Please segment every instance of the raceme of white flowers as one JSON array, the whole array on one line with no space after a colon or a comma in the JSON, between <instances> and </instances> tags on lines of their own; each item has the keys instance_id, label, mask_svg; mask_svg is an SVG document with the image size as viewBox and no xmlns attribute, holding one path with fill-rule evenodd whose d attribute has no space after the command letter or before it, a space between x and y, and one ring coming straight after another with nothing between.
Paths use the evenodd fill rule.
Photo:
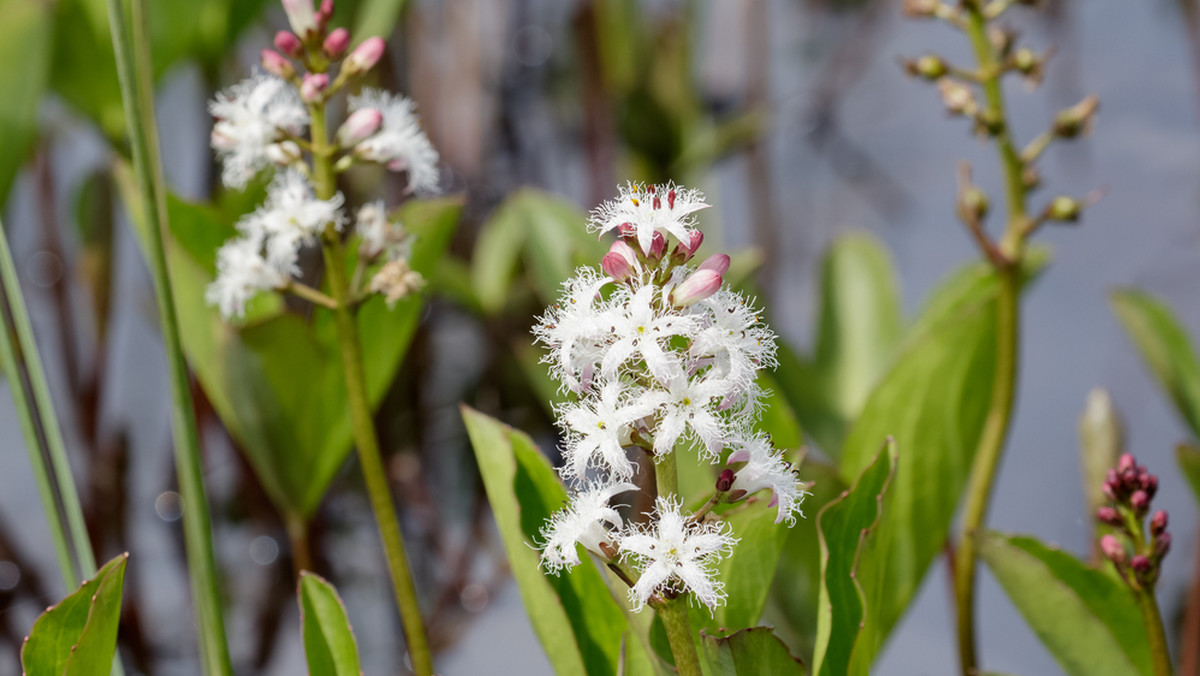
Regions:
<instances>
[{"instance_id":1,"label":"raceme of white flowers","mask_svg":"<svg viewBox=\"0 0 1200 676\"><path fill-rule=\"evenodd\" d=\"M317 11L297 34L281 31L274 41L279 51L263 50L263 71L218 94L208 107L215 119L211 143L222 165L222 180L228 188L242 190L261 172L275 168L263 205L237 223L239 234L217 252L217 279L207 288L206 299L228 319L243 315L248 302L259 292L288 289L300 273L300 250L319 243L325 231L342 232L349 224L360 237L358 252L363 264L382 258L383 264L365 286L365 292L382 294L390 305L423 286L422 277L408 266L412 237L398 224L392 221L382 200L365 204L350 216L340 192L329 199L317 199L310 177L311 140L304 135L333 92L376 65L386 47L380 38L369 38L343 58L350 36L342 29L326 34L327 17ZM340 173L356 163L373 163L406 175L408 192L430 195L438 190L438 154L418 124L414 103L405 97L364 87L360 94L349 98L349 115L331 140L335 170ZM335 64L341 61L341 72L331 85L328 73L303 73L303 65L317 62ZM320 51L322 59L309 58Z\"/></svg>"},{"instance_id":2,"label":"raceme of white flowers","mask_svg":"<svg viewBox=\"0 0 1200 676\"><path fill-rule=\"evenodd\" d=\"M562 298L540 318L534 329L535 339L549 349L544 361L571 400L555 410L564 436L562 477L576 487L571 502L541 529L542 566L555 575L580 563L579 544L609 564L629 567L631 604L638 610L655 599L670 599L686 594L711 608L724 602L723 586L715 577L715 566L737 543L728 526L715 511L692 514L683 509L681 495L658 495L652 513L630 516L626 510L641 460L658 461L676 452L682 460L725 466L709 504L737 502L768 490L778 523L794 524L806 493L794 466L755 428L764 392L755 384L759 369L775 367L775 338L748 300L723 285L730 257L716 254L695 268L688 265L704 238L695 227L694 213L708 206L702 193L677 187L627 184L616 199L594 210L589 227L598 232L616 231L619 238L601 261L601 269L582 268L564 284Z\"/></svg>"}]
</instances>

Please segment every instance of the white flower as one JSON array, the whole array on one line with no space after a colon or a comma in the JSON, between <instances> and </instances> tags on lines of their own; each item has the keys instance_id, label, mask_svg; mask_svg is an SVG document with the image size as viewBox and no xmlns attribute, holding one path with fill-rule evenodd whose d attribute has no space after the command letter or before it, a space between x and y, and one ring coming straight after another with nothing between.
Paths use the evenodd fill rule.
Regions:
<instances>
[{"instance_id":1,"label":"white flower","mask_svg":"<svg viewBox=\"0 0 1200 676\"><path fill-rule=\"evenodd\" d=\"M281 288L289 282L287 276L271 265L261 255L261 241L247 237L238 237L228 241L218 250L216 264L218 276L206 289L205 299L211 305L216 305L224 317L229 318L242 315L247 302L260 291Z\"/></svg>"},{"instance_id":2,"label":"white flower","mask_svg":"<svg viewBox=\"0 0 1200 676\"><path fill-rule=\"evenodd\" d=\"M590 383L596 366L602 360L608 345L612 339L606 304L598 299L601 290L613 280L589 268L580 268L574 277L564 282L564 292L558 304L548 309L532 330L536 338L551 350L542 362L551 364L551 374L562 383L565 390L579 392Z\"/></svg>"},{"instance_id":3,"label":"white flower","mask_svg":"<svg viewBox=\"0 0 1200 676\"><path fill-rule=\"evenodd\" d=\"M673 496L659 496L656 505L656 517L651 525L634 531L620 538L619 545L623 559L631 560L639 571L639 578L628 594L635 610L640 610L654 594L691 592L698 600L711 609L724 601L723 583L715 579L714 565L731 552L738 539L729 534L729 526L724 521L695 523L681 513L681 503Z\"/></svg>"},{"instance_id":4,"label":"white flower","mask_svg":"<svg viewBox=\"0 0 1200 676\"><path fill-rule=\"evenodd\" d=\"M602 233L614 229L621 229L635 233L639 245L644 253L649 253L655 233L674 235L681 242L690 242L694 224L693 213L709 206L705 201L704 195L696 190L679 188L673 184L645 186L629 182L621 191L617 199L606 202L592 212L588 228Z\"/></svg>"},{"instance_id":5,"label":"white flower","mask_svg":"<svg viewBox=\"0 0 1200 676\"><path fill-rule=\"evenodd\" d=\"M730 491L744 491L748 495L766 489L773 491L769 506L778 506L776 523L787 520L789 527L795 524L797 515L803 516L800 509L803 499L807 494L792 464L785 460L782 453L776 453L769 438L763 435L757 435L751 438L736 441L737 449L730 455L727 465L744 464L737 472Z\"/></svg>"},{"instance_id":6,"label":"white flower","mask_svg":"<svg viewBox=\"0 0 1200 676\"><path fill-rule=\"evenodd\" d=\"M695 363L710 366L705 378L724 383L724 395L736 398L747 393L752 394L752 385L760 368L775 368L775 335L761 323L758 312L738 293L728 290L722 290L693 306L692 311L707 325L695 335L689 350L689 356Z\"/></svg>"},{"instance_id":7,"label":"white flower","mask_svg":"<svg viewBox=\"0 0 1200 676\"><path fill-rule=\"evenodd\" d=\"M657 457L661 457L672 451L679 438L687 433L689 438L699 442L702 457L715 461L725 446L729 424L716 411L721 389L704 379L689 379L681 374L670 382L666 393L657 393L663 406L663 413L654 435L654 452Z\"/></svg>"},{"instance_id":8,"label":"white flower","mask_svg":"<svg viewBox=\"0 0 1200 676\"><path fill-rule=\"evenodd\" d=\"M365 88L362 94L350 98L351 114L361 109L378 109L383 115L382 127L378 132L359 143L355 148L356 155L365 160L385 164L390 171L408 171L409 188L420 195L437 192L439 180L438 167L438 154L419 125L415 112L415 105L410 99L372 88Z\"/></svg>"},{"instance_id":9,"label":"white flower","mask_svg":"<svg viewBox=\"0 0 1200 676\"><path fill-rule=\"evenodd\" d=\"M280 77L258 73L218 94L210 103L209 110L216 119L212 133L212 144L223 164L222 180L227 187L242 189L253 176L272 163L292 157L292 148L281 144L281 133L299 135L309 123L308 113L294 88Z\"/></svg>"},{"instance_id":10,"label":"white flower","mask_svg":"<svg viewBox=\"0 0 1200 676\"><path fill-rule=\"evenodd\" d=\"M655 411L655 404L632 392L622 391L629 388L617 380L604 383L594 392L577 403L561 405L557 411L560 425L569 437L564 453L566 464L563 470L564 475L573 478L582 478L589 466L601 466L622 479L632 477L635 468L626 456L623 446L628 443L631 424Z\"/></svg>"},{"instance_id":11,"label":"white flower","mask_svg":"<svg viewBox=\"0 0 1200 676\"><path fill-rule=\"evenodd\" d=\"M664 349L663 342L674 336L688 335L696 330L696 324L690 317L684 316L665 307L661 297L662 289L656 285L648 284L637 289L630 298L619 307L615 307L610 319L609 331L615 339L604 355L601 365L602 374L609 378L615 377L620 367L633 357L641 358L650 372L661 383L665 383L683 371L681 361L675 353Z\"/></svg>"},{"instance_id":12,"label":"white flower","mask_svg":"<svg viewBox=\"0 0 1200 676\"><path fill-rule=\"evenodd\" d=\"M582 544L585 549L609 559L616 555L617 549L614 540L614 531L619 532L624 524L617 510L609 504L612 498L619 493L638 490L637 486L627 482L594 483L585 490L574 495L569 505L554 514L540 532L545 543L542 547L541 565L554 575L565 569L569 569L580 563L576 544Z\"/></svg>"},{"instance_id":13,"label":"white flower","mask_svg":"<svg viewBox=\"0 0 1200 676\"><path fill-rule=\"evenodd\" d=\"M268 187L266 202L257 210L243 218L238 224L238 228L249 237L265 242L267 260L276 268L293 274L297 273L297 257L300 245L314 243L327 224L333 223L340 228L343 218L339 210L343 200L340 193L327 201L315 198L307 179L296 171L290 170L277 176Z\"/></svg>"}]
</instances>

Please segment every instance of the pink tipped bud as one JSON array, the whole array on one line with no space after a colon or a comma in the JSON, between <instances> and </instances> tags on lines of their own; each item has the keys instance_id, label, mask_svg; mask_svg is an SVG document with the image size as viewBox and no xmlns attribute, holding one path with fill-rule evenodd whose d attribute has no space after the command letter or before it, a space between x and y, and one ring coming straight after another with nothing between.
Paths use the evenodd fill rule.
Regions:
<instances>
[{"instance_id":1,"label":"pink tipped bud","mask_svg":"<svg viewBox=\"0 0 1200 676\"><path fill-rule=\"evenodd\" d=\"M1122 525L1122 521L1117 510L1111 507L1102 507L1097 510L1096 516L1098 521L1110 526L1119 527Z\"/></svg>"},{"instance_id":2,"label":"pink tipped bud","mask_svg":"<svg viewBox=\"0 0 1200 676\"><path fill-rule=\"evenodd\" d=\"M336 139L338 144L345 148L352 147L375 134L380 129L382 122L382 114L378 109L370 108L364 108L358 110L349 116L336 133Z\"/></svg>"},{"instance_id":3,"label":"pink tipped bud","mask_svg":"<svg viewBox=\"0 0 1200 676\"><path fill-rule=\"evenodd\" d=\"M694 255L700 247L704 239L703 233L697 230L692 232L687 242L681 242L680 245L684 247L689 256ZM669 201L673 206L674 196L674 190L669 192Z\"/></svg>"},{"instance_id":4,"label":"pink tipped bud","mask_svg":"<svg viewBox=\"0 0 1200 676\"><path fill-rule=\"evenodd\" d=\"M666 247L666 241L664 237L661 233L655 232L652 237L650 249L647 253L647 255L656 260L661 259Z\"/></svg>"},{"instance_id":5,"label":"pink tipped bud","mask_svg":"<svg viewBox=\"0 0 1200 676\"><path fill-rule=\"evenodd\" d=\"M1152 567L1150 560L1145 555L1135 555L1130 562L1131 568L1140 575L1144 575L1150 571Z\"/></svg>"},{"instance_id":6,"label":"pink tipped bud","mask_svg":"<svg viewBox=\"0 0 1200 676\"><path fill-rule=\"evenodd\" d=\"M327 56L332 59L338 59L342 57L349 46L350 38L349 32L344 28L337 28L329 34L323 44L323 49Z\"/></svg>"},{"instance_id":7,"label":"pink tipped bud","mask_svg":"<svg viewBox=\"0 0 1200 676\"><path fill-rule=\"evenodd\" d=\"M1150 500L1148 495L1145 491L1139 490L1134 492L1130 498L1130 505L1139 515L1144 513L1148 509Z\"/></svg>"},{"instance_id":8,"label":"pink tipped bud","mask_svg":"<svg viewBox=\"0 0 1200 676\"><path fill-rule=\"evenodd\" d=\"M1163 510L1157 510L1153 516L1150 523L1150 530L1152 535L1156 537L1164 533L1168 524L1168 514Z\"/></svg>"},{"instance_id":9,"label":"pink tipped bud","mask_svg":"<svg viewBox=\"0 0 1200 676\"><path fill-rule=\"evenodd\" d=\"M329 83L329 78L327 74L321 73L307 73L304 77L300 90L301 98L306 102L312 103L320 100Z\"/></svg>"},{"instance_id":10,"label":"pink tipped bud","mask_svg":"<svg viewBox=\"0 0 1200 676\"><path fill-rule=\"evenodd\" d=\"M603 256L601 262L601 266L607 276L618 282L622 282L629 278L633 272L633 268L625 258L617 254L610 252Z\"/></svg>"},{"instance_id":11,"label":"pink tipped bud","mask_svg":"<svg viewBox=\"0 0 1200 676\"><path fill-rule=\"evenodd\" d=\"M268 49L263 49L261 53L261 59L264 70L285 79L291 79L295 74L295 70L292 64L283 56L274 50Z\"/></svg>"},{"instance_id":12,"label":"pink tipped bud","mask_svg":"<svg viewBox=\"0 0 1200 676\"><path fill-rule=\"evenodd\" d=\"M384 39L376 36L367 39L352 51L343 64L343 69L350 74L359 74L367 71L374 67L382 57L385 47Z\"/></svg>"},{"instance_id":13,"label":"pink tipped bud","mask_svg":"<svg viewBox=\"0 0 1200 676\"><path fill-rule=\"evenodd\" d=\"M727 492L732 488L736 475L732 470L725 468L720 474L715 485L716 490L720 492Z\"/></svg>"},{"instance_id":14,"label":"pink tipped bud","mask_svg":"<svg viewBox=\"0 0 1200 676\"><path fill-rule=\"evenodd\" d=\"M1169 552L1171 544L1171 537L1170 533L1164 532L1156 538L1154 542L1154 547L1153 551L1155 556L1160 560Z\"/></svg>"},{"instance_id":15,"label":"pink tipped bud","mask_svg":"<svg viewBox=\"0 0 1200 676\"><path fill-rule=\"evenodd\" d=\"M300 36L306 36L308 32L316 29L316 16L312 0L282 0L282 4L294 33Z\"/></svg>"},{"instance_id":16,"label":"pink tipped bud","mask_svg":"<svg viewBox=\"0 0 1200 676\"><path fill-rule=\"evenodd\" d=\"M1100 548L1103 554L1109 559L1115 563L1120 564L1124 562L1126 553L1124 547L1114 535L1109 534L1102 537L1100 541Z\"/></svg>"},{"instance_id":17,"label":"pink tipped bud","mask_svg":"<svg viewBox=\"0 0 1200 676\"><path fill-rule=\"evenodd\" d=\"M1128 453L1126 453L1121 455L1118 461L1117 468L1116 467L1118 473L1123 473L1128 470L1132 470L1136 471L1136 461L1133 455Z\"/></svg>"},{"instance_id":18,"label":"pink tipped bud","mask_svg":"<svg viewBox=\"0 0 1200 676\"><path fill-rule=\"evenodd\" d=\"M1152 499L1156 493L1158 486L1158 480L1156 475L1144 473L1139 478L1141 487L1147 494Z\"/></svg>"},{"instance_id":19,"label":"pink tipped bud","mask_svg":"<svg viewBox=\"0 0 1200 676\"><path fill-rule=\"evenodd\" d=\"M672 304L676 307L687 307L714 294L720 287L723 281L722 274L712 270L698 270L678 285L672 292L670 297Z\"/></svg>"},{"instance_id":20,"label":"pink tipped bud","mask_svg":"<svg viewBox=\"0 0 1200 676\"><path fill-rule=\"evenodd\" d=\"M720 275L724 275L730 266L730 256L723 254L717 254L708 258L699 266L698 270L712 270L716 272Z\"/></svg>"},{"instance_id":21,"label":"pink tipped bud","mask_svg":"<svg viewBox=\"0 0 1200 676\"><path fill-rule=\"evenodd\" d=\"M303 45L300 39L294 34L288 31L280 31L275 34L274 43L275 47L282 53L294 58L300 57L303 51Z\"/></svg>"}]
</instances>

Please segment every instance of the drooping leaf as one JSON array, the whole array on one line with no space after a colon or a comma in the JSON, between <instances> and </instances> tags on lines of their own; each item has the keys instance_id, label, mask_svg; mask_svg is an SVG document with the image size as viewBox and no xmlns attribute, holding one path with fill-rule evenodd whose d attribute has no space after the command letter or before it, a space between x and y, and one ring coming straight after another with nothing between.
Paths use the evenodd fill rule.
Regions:
<instances>
[{"instance_id":1,"label":"drooping leaf","mask_svg":"<svg viewBox=\"0 0 1200 676\"><path fill-rule=\"evenodd\" d=\"M0 24L0 90L5 93L0 99L0 207L4 204L10 188L36 137L38 108L49 79L53 41L52 4L27 0L0 0L0 15L5 18Z\"/></svg>"},{"instance_id":2,"label":"drooping leaf","mask_svg":"<svg viewBox=\"0 0 1200 676\"><path fill-rule=\"evenodd\" d=\"M1200 439L1200 367L1193 344L1186 332L1167 305L1143 292L1131 289L1114 291L1111 298L1113 310L1138 349L1147 365L1166 392L1196 439Z\"/></svg>"},{"instance_id":3,"label":"drooping leaf","mask_svg":"<svg viewBox=\"0 0 1200 676\"><path fill-rule=\"evenodd\" d=\"M170 198L168 206L172 231L167 252L186 355L214 409L244 452L277 508L304 519L314 509L352 448L352 433L344 392L340 355L331 312L315 309L310 319L286 311L276 294L261 294L247 309L247 317L240 326L227 322L204 300L205 289L212 280L216 247L232 232L232 219L217 209ZM390 307L377 295L360 305L357 315L368 393L373 406L382 399L404 356L423 314L424 298L418 293ZM410 262L414 270L428 276L441 259L456 226L461 205L456 197L408 201L398 216L416 237ZM118 181L129 205L134 188L119 169ZM143 222L135 211L134 223L141 229Z\"/></svg>"},{"instance_id":4,"label":"drooping leaf","mask_svg":"<svg viewBox=\"0 0 1200 676\"><path fill-rule=\"evenodd\" d=\"M1073 676L1136 674L1151 676L1154 671L1145 625L1132 591L1115 575L1088 567L1072 555L1024 536L1006 536L989 532L982 536L980 554L1020 612L1065 671Z\"/></svg>"},{"instance_id":5,"label":"drooping leaf","mask_svg":"<svg viewBox=\"0 0 1200 676\"><path fill-rule=\"evenodd\" d=\"M702 633L699 643L699 654L703 676L805 676L804 664L791 655L786 646L768 627L754 627L737 631L726 636L716 636Z\"/></svg>"},{"instance_id":6,"label":"drooping leaf","mask_svg":"<svg viewBox=\"0 0 1200 676\"><path fill-rule=\"evenodd\" d=\"M35 623L22 648L21 661L25 673L31 676L107 676L112 668L115 652L124 576L129 554L123 554L106 563L93 578L84 582L81 587L41 615Z\"/></svg>"},{"instance_id":7,"label":"drooping leaf","mask_svg":"<svg viewBox=\"0 0 1200 676\"><path fill-rule=\"evenodd\" d=\"M298 588L298 600L300 608L303 641L310 676L362 676L355 638L342 601L333 586L321 577L307 571L302 571Z\"/></svg>"},{"instance_id":8,"label":"drooping leaf","mask_svg":"<svg viewBox=\"0 0 1200 676\"><path fill-rule=\"evenodd\" d=\"M897 452L895 440L888 439L873 461L855 481L854 486L822 509L817 519L817 526L821 558L821 582L813 670L816 676L868 673L871 655L866 653L856 654L861 630L865 625L865 618L874 611L868 604L858 574L859 561L879 549L875 531L885 510L885 497L897 467Z\"/></svg>"},{"instance_id":9,"label":"drooping leaf","mask_svg":"<svg viewBox=\"0 0 1200 676\"><path fill-rule=\"evenodd\" d=\"M873 391L846 440L840 463L843 479L857 476L873 461L880 440L891 435L900 448L914 450L899 457L896 479L890 489L892 500L879 528L880 545L862 560L860 579L870 611L854 659L872 659L914 596L931 562L943 549L982 430L989 403L995 370L996 296L999 288L996 278L990 274L963 285L964 272L951 277L952 290L935 293L935 300L918 320L894 366ZM1046 260L1034 251L1022 277L1029 280Z\"/></svg>"},{"instance_id":10,"label":"drooping leaf","mask_svg":"<svg viewBox=\"0 0 1200 676\"><path fill-rule=\"evenodd\" d=\"M584 556L584 564L557 576L547 575L539 566L539 556L533 546L539 539L539 531L550 515L564 506L568 495L551 466L527 436L487 416L464 406L463 418L475 452L480 474L530 621L557 674L616 674L624 644L626 673L653 673L652 658L644 648L649 637L633 635L630 625L596 567Z\"/></svg>"}]
</instances>

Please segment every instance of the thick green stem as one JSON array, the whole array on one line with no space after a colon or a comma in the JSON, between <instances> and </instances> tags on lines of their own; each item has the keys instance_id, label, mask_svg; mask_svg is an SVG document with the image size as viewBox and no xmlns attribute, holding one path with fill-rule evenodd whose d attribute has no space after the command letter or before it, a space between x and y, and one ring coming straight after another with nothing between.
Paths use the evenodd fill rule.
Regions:
<instances>
[{"instance_id":1,"label":"thick green stem","mask_svg":"<svg viewBox=\"0 0 1200 676\"><path fill-rule=\"evenodd\" d=\"M1152 656L1155 676L1173 676L1174 671L1169 652L1163 623L1154 592L1153 587L1146 587L1136 592L1139 606L1147 629L1148 641Z\"/></svg>"},{"instance_id":2,"label":"thick green stem","mask_svg":"<svg viewBox=\"0 0 1200 676\"><path fill-rule=\"evenodd\" d=\"M153 85L146 15L142 0L131 0L132 41L128 32L121 0L108 0L108 12L130 143L148 234L148 253L167 358L172 402L172 424L177 475L182 503L185 544L204 674L229 676L232 672L224 628L209 512L204 484L199 442L187 368L182 347L171 282L167 267L163 232L168 221L165 190L159 153L153 101Z\"/></svg>"},{"instance_id":3,"label":"thick green stem","mask_svg":"<svg viewBox=\"0 0 1200 676\"><path fill-rule=\"evenodd\" d=\"M334 311L353 431L368 493L384 546L389 570L414 672L419 676L433 676L433 666L418 599L379 447L368 397L358 329L352 310L344 247L337 232L330 227L326 232L323 247L330 290L337 307ZM317 197L329 200L336 192L335 175L328 153L328 135L323 107L311 107L314 172L313 176Z\"/></svg>"},{"instance_id":4,"label":"thick green stem","mask_svg":"<svg viewBox=\"0 0 1200 676\"><path fill-rule=\"evenodd\" d=\"M702 676L689 619L687 604L682 598L661 602L654 607L662 620L675 662L676 670L680 676Z\"/></svg>"},{"instance_id":5,"label":"thick green stem","mask_svg":"<svg viewBox=\"0 0 1200 676\"><path fill-rule=\"evenodd\" d=\"M663 622L667 635L678 673L682 676L701 676L698 655L696 651L693 632L691 628L686 600L682 597L672 599L666 599L654 603L654 608ZM656 487L659 497L673 496L678 499L676 459L674 451L669 451L655 466Z\"/></svg>"},{"instance_id":6,"label":"thick green stem","mask_svg":"<svg viewBox=\"0 0 1200 676\"><path fill-rule=\"evenodd\" d=\"M955 555L955 585L960 661L963 673L973 676L978 673L974 621L974 600L977 554L977 537L986 520L991 491L1007 437L1014 402L1018 357L1019 319L1018 304L1019 282L1016 268L998 269L1000 287L997 299L996 368L989 409L968 480L966 504L960 542Z\"/></svg>"}]
</instances>

